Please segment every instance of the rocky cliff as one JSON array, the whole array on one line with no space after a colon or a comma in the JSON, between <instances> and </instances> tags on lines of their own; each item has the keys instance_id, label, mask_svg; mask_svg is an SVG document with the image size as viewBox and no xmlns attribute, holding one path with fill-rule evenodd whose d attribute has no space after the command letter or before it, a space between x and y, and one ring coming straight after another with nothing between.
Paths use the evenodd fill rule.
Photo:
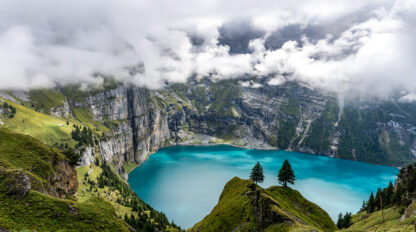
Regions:
<instances>
[{"instance_id":1,"label":"rocky cliff","mask_svg":"<svg viewBox=\"0 0 416 232\"><path fill-rule=\"evenodd\" d=\"M301 83L286 82L276 86L267 85L267 79L248 79L216 81L206 79L191 79L185 84L167 84L164 89L155 90L120 84L106 90L89 92L82 97L69 94L65 89L62 91L69 103L68 112L73 112L80 108L90 112L92 120L103 122L109 128L97 146L92 150L87 149L82 164L87 165L93 161L95 153L100 154L105 160L113 162L120 172L126 177L122 167L124 162L133 162L139 164L145 160L147 155L166 145L175 144L227 143L248 148L278 148L381 164L400 166L415 161L416 139L416 121L412 118L415 114L414 103L404 103L394 99L387 101L340 100L336 95L315 89Z\"/></svg>"},{"instance_id":2,"label":"rocky cliff","mask_svg":"<svg viewBox=\"0 0 416 232\"><path fill-rule=\"evenodd\" d=\"M80 90L79 86L67 86L58 88L55 92L49 90L28 92L26 96L19 91L18 98L26 106L55 117L67 117L92 129L96 138L97 144L83 145L82 165L86 166L92 163L96 157L112 163L123 177L128 178L122 165L126 163L142 163L149 154L164 146L175 144L194 144L225 143L248 148L274 148L298 151L386 165L403 166L415 161L416 147L416 103L403 102L396 97L386 100L341 99L334 94L313 88L303 83L285 81L277 85L268 85L269 78L252 78L248 77L235 80L226 80L214 81L210 78L190 78L187 83L181 84L176 83L166 84L163 89L151 90L131 85L111 82L100 88L91 87L87 90ZM16 95L1 93L4 99L16 99ZM59 99L52 101L43 99Z\"/></svg>"}]
</instances>

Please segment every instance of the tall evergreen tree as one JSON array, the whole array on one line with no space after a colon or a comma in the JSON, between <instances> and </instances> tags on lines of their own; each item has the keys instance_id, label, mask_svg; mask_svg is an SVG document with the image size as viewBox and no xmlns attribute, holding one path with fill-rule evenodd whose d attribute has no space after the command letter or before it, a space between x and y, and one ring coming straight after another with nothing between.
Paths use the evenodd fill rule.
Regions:
<instances>
[{"instance_id":1,"label":"tall evergreen tree","mask_svg":"<svg viewBox=\"0 0 416 232\"><path fill-rule=\"evenodd\" d=\"M392 183L390 180L388 187L384 189L383 190L383 195L382 193L383 199L383 205L387 206L391 204L392 202L393 195L394 191L394 188Z\"/></svg>"},{"instance_id":2,"label":"tall evergreen tree","mask_svg":"<svg viewBox=\"0 0 416 232\"><path fill-rule=\"evenodd\" d=\"M370 197L367 204L367 211L370 213L374 212L375 208L375 203L376 205L373 193L371 193Z\"/></svg>"},{"instance_id":3,"label":"tall evergreen tree","mask_svg":"<svg viewBox=\"0 0 416 232\"><path fill-rule=\"evenodd\" d=\"M254 166L250 175L250 179L251 179L257 184L258 182L261 183L264 181L263 169L260 163L258 161L257 164Z\"/></svg>"},{"instance_id":4,"label":"tall evergreen tree","mask_svg":"<svg viewBox=\"0 0 416 232\"><path fill-rule=\"evenodd\" d=\"M278 174L278 181L285 187L287 187L287 183L294 184L295 178L295 176L290 164L288 161L289 160L285 160Z\"/></svg>"},{"instance_id":5,"label":"tall evergreen tree","mask_svg":"<svg viewBox=\"0 0 416 232\"><path fill-rule=\"evenodd\" d=\"M341 212L338 216L337 227L340 229L344 228L343 227L343 216Z\"/></svg>"}]
</instances>

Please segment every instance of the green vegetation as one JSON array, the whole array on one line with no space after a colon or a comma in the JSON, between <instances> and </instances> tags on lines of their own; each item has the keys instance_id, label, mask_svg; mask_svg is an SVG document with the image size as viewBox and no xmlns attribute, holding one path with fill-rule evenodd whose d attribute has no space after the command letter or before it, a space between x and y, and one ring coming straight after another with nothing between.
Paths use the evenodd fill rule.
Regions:
<instances>
[{"instance_id":1,"label":"green vegetation","mask_svg":"<svg viewBox=\"0 0 416 232\"><path fill-rule=\"evenodd\" d=\"M371 194L368 201L363 203L361 211L366 211L370 213L379 210L383 207L383 208L387 208L393 206L402 206L406 207L410 205L413 201L413 197L416 192L416 184L415 186L416 178L416 163L403 168L398 175L399 182L398 180L396 187L393 186L392 182L389 183L388 187L382 189L378 188L376 195L372 193Z\"/></svg>"},{"instance_id":2,"label":"green vegetation","mask_svg":"<svg viewBox=\"0 0 416 232\"><path fill-rule=\"evenodd\" d=\"M413 164L401 169L395 186L390 182L387 188L377 190L376 194L371 193L368 201L364 201L360 212L351 216L351 226L344 226L339 228L345 228L343 231L402 231L414 231L414 223L416 223L416 219L415 215L416 209L416 202L414 202L414 198L416 191L415 180L416 182L416 164Z\"/></svg>"},{"instance_id":3,"label":"green vegetation","mask_svg":"<svg viewBox=\"0 0 416 232\"><path fill-rule=\"evenodd\" d=\"M124 162L123 164L123 168L125 172L129 174L131 172L138 166L138 164L133 162Z\"/></svg>"},{"instance_id":4,"label":"green vegetation","mask_svg":"<svg viewBox=\"0 0 416 232\"><path fill-rule=\"evenodd\" d=\"M95 163L89 167L81 167L77 170L80 183L79 197L81 202L87 201L91 198L98 196L103 198L110 202L114 207L118 216L124 218L125 222L138 231L153 231L157 230L168 231L180 231L180 228L173 223L169 222L164 214L155 210L138 198L136 194L132 191L127 183L119 177L105 161L100 163L97 159Z\"/></svg>"},{"instance_id":5,"label":"green vegetation","mask_svg":"<svg viewBox=\"0 0 416 232\"><path fill-rule=\"evenodd\" d=\"M48 115L38 112L34 110L11 101L5 101L10 105L16 108L16 112L13 118L7 118L3 119L4 127L8 128L18 133L32 136L48 144L49 145L53 145L59 143L67 143L72 144L70 135L74 121L70 119L69 120L61 118L52 117ZM69 124L68 126L67 121Z\"/></svg>"},{"instance_id":6,"label":"green vegetation","mask_svg":"<svg viewBox=\"0 0 416 232\"><path fill-rule=\"evenodd\" d=\"M365 211L356 214L352 216L351 220L352 224L350 227L342 229L341 231L350 232L357 232L378 231L401 232L414 232L414 225L413 225L416 221L416 217L413 216L405 218L404 220L400 220L403 214L403 207L392 207L384 209L382 213L382 211L376 211L373 213L369 213Z\"/></svg>"},{"instance_id":7,"label":"green vegetation","mask_svg":"<svg viewBox=\"0 0 416 232\"><path fill-rule=\"evenodd\" d=\"M54 175L55 169L55 165L60 160L77 160L73 156L67 157L58 150L50 147L29 136L15 133L7 129L0 129L0 200L1 204L0 211L0 228L4 228L15 231L25 230L38 231L128 231L127 227L122 220L117 218L113 207L108 203L98 198L92 198L85 202L81 203L68 199L64 200L44 194L43 192L49 192L52 187L49 178ZM13 186L26 186L18 181L24 181L16 178L20 174L28 177L31 184L31 187L27 193L23 191L21 199L10 195L9 189Z\"/></svg>"},{"instance_id":8,"label":"green vegetation","mask_svg":"<svg viewBox=\"0 0 416 232\"><path fill-rule=\"evenodd\" d=\"M74 125L75 130L71 132L72 138L73 139L78 142L77 147L80 147L84 145L89 146L93 146L97 143L98 146L98 140L96 139L94 139L92 131L89 128L85 127L81 130L77 125Z\"/></svg>"},{"instance_id":9,"label":"green vegetation","mask_svg":"<svg viewBox=\"0 0 416 232\"><path fill-rule=\"evenodd\" d=\"M209 110L213 111L217 113L221 116L233 116L233 107L239 96L241 91L240 86L237 81L221 80L213 83L209 86L209 90L213 103L209 106Z\"/></svg>"},{"instance_id":10,"label":"green vegetation","mask_svg":"<svg viewBox=\"0 0 416 232\"><path fill-rule=\"evenodd\" d=\"M15 115L17 110L16 109L16 108L11 105L10 105L6 102L5 101L1 107L4 115L5 115L9 118L14 118L14 114Z\"/></svg>"},{"instance_id":11,"label":"green vegetation","mask_svg":"<svg viewBox=\"0 0 416 232\"><path fill-rule=\"evenodd\" d=\"M287 183L294 184L295 178L295 176L290 164L287 160L285 160L278 174L278 179L279 183L283 185L285 187L287 187Z\"/></svg>"},{"instance_id":12,"label":"green vegetation","mask_svg":"<svg viewBox=\"0 0 416 232\"><path fill-rule=\"evenodd\" d=\"M60 107L64 105L65 100L65 96L64 96L58 91L54 89L36 89L38 90L33 90L29 91L29 98L31 101L31 107L35 109L36 111L40 111L44 113L49 113L49 111L53 108Z\"/></svg>"},{"instance_id":13,"label":"green vegetation","mask_svg":"<svg viewBox=\"0 0 416 232\"><path fill-rule=\"evenodd\" d=\"M18 134L4 128L0 130L0 167L11 169L20 169L29 172L34 176L44 181L54 172L53 162L55 164L58 160L67 159L63 154L56 149L51 148L48 146L29 136Z\"/></svg>"},{"instance_id":14,"label":"green vegetation","mask_svg":"<svg viewBox=\"0 0 416 232\"><path fill-rule=\"evenodd\" d=\"M257 183L262 183L264 180L263 169L259 162L256 162L258 163L254 166L250 175L250 179L254 181L257 185Z\"/></svg>"},{"instance_id":15,"label":"green vegetation","mask_svg":"<svg viewBox=\"0 0 416 232\"><path fill-rule=\"evenodd\" d=\"M343 111L339 125L340 136L338 148L338 154L340 158L356 160L372 163L400 166L406 165L410 162L414 162L415 158L411 152L411 145L414 139L412 136L406 137L401 137L394 131L384 130L380 125L387 124L390 120L394 120L408 122L408 119L399 117L393 118L389 112L400 112L396 106L387 103L378 107L361 110L352 105L345 105Z\"/></svg>"},{"instance_id":16,"label":"green vegetation","mask_svg":"<svg viewBox=\"0 0 416 232\"><path fill-rule=\"evenodd\" d=\"M127 227L121 220L117 218L113 207L108 203L99 198L95 198L83 203L79 203L69 200L63 200L46 195L36 191L29 191L27 195L22 199L16 199L7 195L5 183L0 179L0 200L1 204L0 211L0 227L18 231L22 230L39 231L129 231Z\"/></svg>"},{"instance_id":17,"label":"green vegetation","mask_svg":"<svg viewBox=\"0 0 416 232\"><path fill-rule=\"evenodd\" d=\"M277 143L277 147L281 149L286 149L290 146L292 141L296 136L296 127L300 119L299 116L300 110L298 101L296 98L289 96L288 98L288 102L286 105L282 105L281 110L288 117L286 121L280 120L279 121L278 136Z\"/></svg>"},{"instance_id":18,"label":"green vegetation","mask_svg":"<svg viewBox=\"0 0 416 232\"><path fill-rule=\"evenodd\" d=\"M351 225L351 221L352 215L351 213L347 213L343 216L341 212L338 216L337 226L339 229L346 228L350 227Z\"/></svg>"},{"instance_id":19,"label":"green vegetation","mask_svg":"<svg viewBox=\"0 0 416 232\"><path fill-rule=\"evenodd\" d=\"M331 101L327 101L325 108L320 117L314 121L311 125L309 135L305 138L303 146L304 145L309 147L321 154L325 151L329 149L330 145L330 136L334 129L334 125L338 119L339 107L337 102Z\"/></svg>"},{"instance_id":20,"label":"green vegetation","mask_svg":"<svg viewBox=\"0 0 416 232\"><path fill-rule=\"evenodd\" d=\"M205 232L212 231L332 231L336 230L336 226L326 212L314 204L302 197L300 193L295 190L288 188L274 186L267 189L264 189L258 186L251 180L245 180L235 177L226 184L217 204L211 212L211 213L189 230Z\"/></svg>"}]
</instances>

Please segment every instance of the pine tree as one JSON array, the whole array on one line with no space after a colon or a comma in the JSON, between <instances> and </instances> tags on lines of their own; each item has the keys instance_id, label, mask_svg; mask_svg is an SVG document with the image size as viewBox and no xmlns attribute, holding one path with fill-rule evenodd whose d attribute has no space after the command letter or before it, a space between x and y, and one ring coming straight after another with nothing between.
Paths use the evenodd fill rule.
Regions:
<instances>
[{"instance_id":1,"label":"pine tree","mask_svg":"<svg viewBox=\"0 0 416 232\"><path fill-rule=\"evenodd\" d=\"M278 179L279 183L283 185L285 187L287 187L287 183L294 184L295 178L295 176L290 164L287 160L285 160L278 174Z\"/></svg>"},{"instance_id":2,"label":"pine tree","mask_svg":"<svg viewBox=\"0 0 416 232\"><path fill-rule=\"evenodd\" d=\"M375 196L374 201L374 208L375 210L379 210L380 208L380 198L382 198L382 193L380 188L378 188L378 189Z\"/></svg>"},{"instance_id":3,"label":"pine tree","mask_svg":"<svg viewBox=\"0 0 416 232\"><path fill-rule=\"evenodd\" d=\"M367 204L367 211L370 213L374 212L375 208L375 203L376 205L373 193L371 193L370 197Z\"/></svg>"},{"instance_id":4,"label":"pine tree","mask_svg":"<svg viewBox=\"0 0 416 232\"><path fill-rule=\"evenodd\" d=\"M392 202L393 195L394 191L394 188L392 183L390 180L388 187L383 190L383 204L387 206L391 204Z\"/></svg>"},{"instance_id":5,"label":"pine tree","mask_svg":"<svg viewBox=\"0 0 416 232\"><path fill-rule=\"evenodd\" d=\"M264 181L263 169L260 163L258 161L257 164L254 166L250 175L250 179L251 179L257 184L258 182L261 183Z\"/></svg>"},{"instance_id":6,"label":"pine tree","mask_svg":"<svg viewBox=\"0 0 416 232\"><path fill-rule=\"evenodd\" d=\"M367 210L367 201L364 200L362 204L361 208L359 212L362 212Z\"/></svg>"},{"instance_id":7,"label":"pine tree","mask_svg":"<svg viewBox=\"0 0 416 232\"><path fill-rule=\"evenodd\" d=\"M343 216L341 212L338 216L337 227L340 229L344 228L343 227Z\"/></svg>"}]
</instances>

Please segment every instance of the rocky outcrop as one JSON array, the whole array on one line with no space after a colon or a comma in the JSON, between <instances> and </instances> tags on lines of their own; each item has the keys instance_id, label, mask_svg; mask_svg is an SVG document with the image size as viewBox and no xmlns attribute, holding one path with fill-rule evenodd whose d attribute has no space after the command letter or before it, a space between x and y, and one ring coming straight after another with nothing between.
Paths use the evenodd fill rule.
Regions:
<instances>
[{"instance_id":1,"label":"rocky outcrop","mask_svg":"<svg viewBox=\"0 0 416 232\"><path fill-rule=\"evenodd\" d=\"M58 160L54 166L55 172L48 178L55 191L48 193L51 195L57 196L61 198L65 198L69 196L76 198L77 194L78 184L77 178L77 174L74 166L69 164L68 160Z\"/></svg>"},{"instance_id":2,"label":"rocky outcrop","mask_svg":"<svg viewBox=\"0 0 416 232\"><path fill-rule=\"evenodd\" d=\"M0 167L0 179L3 179L7 188L7 194L18 199L21 199L25 197L27 193L31 188L31 183L30 179L26 173L22 171L18 170L11 170L1 169Z\"/></svg>"}]
</instances>

